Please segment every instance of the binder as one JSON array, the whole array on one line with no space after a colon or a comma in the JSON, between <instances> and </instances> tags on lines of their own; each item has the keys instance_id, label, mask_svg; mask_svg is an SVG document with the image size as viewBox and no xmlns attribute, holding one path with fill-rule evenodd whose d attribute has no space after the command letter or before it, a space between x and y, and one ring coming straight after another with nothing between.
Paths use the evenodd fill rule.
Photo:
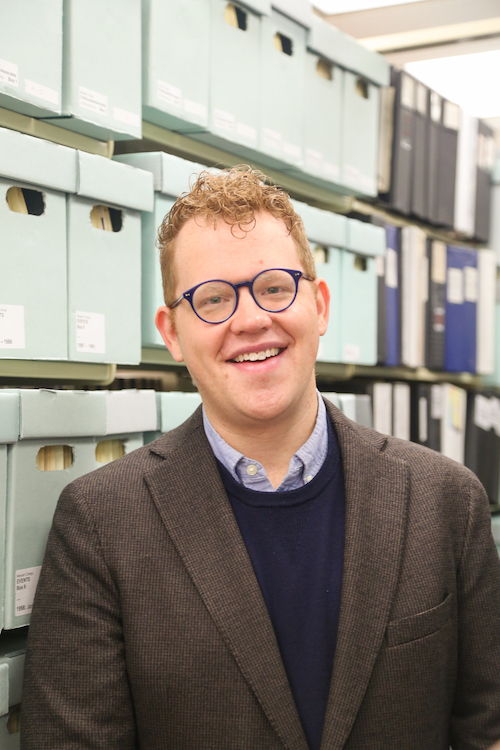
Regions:
<instances>
[{"instance_id":1,"label":"binder","mask_svg":"<svg viewBox=\"0 0 500 750\"><path fill-rule=\"evenodd\" d=\"M397 382L393 384L393 436L405 440L410 440L410 423L411 403L410 384L403 382Z\"/></svg>"},{"instance_id":2,"label":"binder","mask_svg":"<svg viewBox=\"0 0 500 750\"><path fill-rule=\"evenodd\" d=\"M377 362L380 364L385 364L387 357L387 344L386 299L386 274L385 272L386 258L382 256L375 256L375 266L377 277Z\"/></svg>"},{"instance_id":3,"label":"binder","mask_svg":"<svg viewBox=\"0 0 500 750\"><path fill-rule=\"evenodd\" d=\"M493 250L482 249L477 253L478 277L477 326L476 332L477 340L476 363L476 373L483 375L493 374L495 366L495 316L496 282L496 256Z\"/></svg>"},{"instance_id":4,"label":"binder","mask_svg":"<svg viewBox=\"0 0 500 750\"><path fill-rule=\"evenodd\" d=\"M464 371L473 373L476 371L477 311L478 280L477 265L477 251L465 248L448 246L447 252L446 316L445 339L445 370L452 372L459 372Z\"/></svg>"},{"instance_id":5,"label":"binder","mask_svg":"<svg viewBox=\"0 0 500 750\"><path fill-rule=\"evenodd\" d=\"M491 128L490 129L484 121L479 120L478 125L478 149L477 166L476 189L476 205L474 235L476 239L484 242L488 242L490 231L491 197L491 173L493 169L495 157L495 143L494 134Z\"/></svg>"},{"instance_id":6,"label":"binder","mask_svg":"<svg viewBox=\"0 0 500 750\"><path fill-rule=\"evenodd\" d=\"M448 227L454 226L455 191L458 135L460 123L460 107L452 102L443 100L442 123L439 139L438 201L438 214L437 219L439 224Z\"/></svg>"},{"instance_id":7,"label":"binder","mask_svg":"<svg viewBox=\"0 0 500 750\"><path fill-rule=\"evenodd\" d=\"M415 90L415 80L407 72L392 68L391 73L391 84L395 89L394 126L394 132L391 177L391 184L389 194L389 202L393 209L406 215L410 214L411 202L412 170L414 130Z\"/></svg>"},{"instance_id":8,"label":"binder","mask_svg":"<svg viewBox=\"0 0 500 750\"><path fill-rule=\"evenodd\" d=\"M484 392L470 392L468 396L465 448L465 465L474 472L482 483L492 504L496 504L498 500L500 469L500 400L496 395Z\"/></svg>"},{"instance_id":9,"label":"binder","mask_svg":"<svg viewBox=\"0 0 500 750\"><path fill-rule=\"evenodd\" d=\"M400 323L401 319L400 300L400 231L397 227L390 225L385 225L386 237L385 290L385 301L386 349L385 365L390 366L399 366L401 361L401 340Z\"/></svg>"},{"instance_id":10,"label":"binder","mask_svg":"<svg viewBox=\"0 0 500 750\"><path fill-rule=\"evenodd\" d=\"M440 133L442 117L442 99L438 93L430 90L429 95L429 134L427 158L427 219L432 223L437 224L439 216L438 211L438 182L440 163L439 165Z\"/></svg>"},{"instance_id":11,"label":"binder","mask_svg":"<svg viewBox=\"0 0 500 750\"><path fill-rule=\"evenodd\" d=\"M372 402L370 396L366 394L355 394L355 420L357 423L365 426L371 428L373 427L373 421Z\"/></svg>"},{"instance_id":12,"label":"binder","mask_svg":"<svg viewBox=\"0 0 500 750\"><path fill-rule=\"evenodd\" d=\"M442 406L441 429L441 453L446 456L460 463L464 463L465 434L467 399L467 395L465 390L450 384L446 383L442 385Z\"/></svg>"},{"instance_id":13,"label":"binder","mask_svg":"<svg viewBox=\"0 0 500 750\"><path fill-rule=\"evenodd\" d=\"M444 356L445 330L446 321L445 312L446 282L447 256L445 243L435 240L427 239L427 249L429 273L429 299L426 314L426 367L433 370L443 370L445 365Z\"/></svg>"},{"instance_id":14,"label":"binder","mask_svg":"<svg viewBox=\"0 0 500 750\"><path fill-rule=\"evenodd\" d=\"M368 385L368 393L371 397L373 414L373 429L383 434L392 435L392 424L393 388L392 383L378 382Z\"/></svg>"},{"instance_id":15,"label":"binder","mask_svg":"<svg viewBox=\"0 0 500 750\"><path fill-rule=\"evenodd\" d=\"M425 364L425 305L428 298L428 280L426 246L426 234L416 226L407 226L402 229L402 269L401 276L402 318L401 329L402 333L401 354L402 364L415 368Z\"/></svg>"},{"instance_id":16,"label":"binder","mask_svg":"<svg viewBox=\"0 0 500 750\"><path fill-rule=\"evenodd\" d=\"M411 440L419 444L439 452L441 448L442 391L441 385L424 383L418 383L413 386L411 394Z\"/></svg>"},{"instance_id":17,"label":"binder","mask_svg":"<svg viewBox=\"0 0 500 750\"><path fill-rule=\"evenodd\" d=\"M416 81L414 123L413 152L413 162L411 196L411 214L423 220L427 220L427 208L428 162L429 116L429 90L422 82Z\"/></svg>"},{"instance_id":18,"label":"binder","mask_svg":"<svg viewBox=\"0 0 500 750\"><path fill-rule=\"evenodd\" d=\"M478 149L478 119L462 110L457 149L457 162L454 222L455 230L469 237L473 237L475 233L476 194Z\"/></svg>"}]
</instances>

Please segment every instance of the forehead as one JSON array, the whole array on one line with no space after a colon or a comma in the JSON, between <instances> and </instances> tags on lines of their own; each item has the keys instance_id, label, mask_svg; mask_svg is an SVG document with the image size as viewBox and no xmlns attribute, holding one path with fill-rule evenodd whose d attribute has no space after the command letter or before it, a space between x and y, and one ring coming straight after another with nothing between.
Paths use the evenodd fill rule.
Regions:
<instances>
[{"instance_id":1,"label":"forehead","mask_svg":"<svg viewBox=\"0 0 500 750\"><path fill-rule=\"evenodd\" d=\"M202 217L189 219L178 234L174 247L174 262L178 282L181 286L198 283L209 278L225 278L232 280L231 275L242 276L254 275L265 268L280 267L304 270L300 263L295 242L283 221L265 212L257 213L254 224L241 228L231 225L218 218L215 224Z\"/></svg>"}]
</instances>

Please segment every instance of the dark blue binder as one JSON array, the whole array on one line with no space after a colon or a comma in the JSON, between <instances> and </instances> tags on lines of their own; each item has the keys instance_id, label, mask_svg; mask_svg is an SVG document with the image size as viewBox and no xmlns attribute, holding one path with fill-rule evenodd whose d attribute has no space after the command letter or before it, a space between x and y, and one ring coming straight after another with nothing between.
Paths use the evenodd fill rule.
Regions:
<instances>
[{"instance_id":1,"label":"dark blue binder","mask_svg":"<svg viewBox=\"0 0 500 750\"><path fill-rule=\"evenodd\" d=\"M469 372L474 373L476 369L476 323L478 284L477 271L477 250L448 246L447 251L446 308L445 347L445 370L452 372Z\"/></svg>"},{"instance_id":2,"label":"dark blue binder","mask_svg":"<svg viewBox=\"0 0 500 750\"><path fill-rule=\"evenodd\" d=\"M385 280L386 298L386 362L386 366L399 366L401 361L400 352L400 317L401 313L400 308L400 232L397 227L390 225L385 225L387 254L386 255L386 276Z\"/></svg>"}]
</instances>

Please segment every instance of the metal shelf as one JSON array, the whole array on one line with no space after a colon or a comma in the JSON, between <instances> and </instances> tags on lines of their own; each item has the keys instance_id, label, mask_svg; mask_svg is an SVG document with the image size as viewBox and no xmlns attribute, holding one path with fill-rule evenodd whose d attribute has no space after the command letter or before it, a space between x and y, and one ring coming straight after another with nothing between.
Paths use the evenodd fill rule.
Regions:
<instances>
[{"instance_id":1,"label":"metal shelf","mask_svg":"<svg viewBox=\"0 0 500 750\"><path fill-rule=\"evenodd\" d=\"M116 365L110 364L56 361L0 359L0 382L6 384L34 381L45 382L56 382L61 384L86 383L98 385L110 385L115 378Z\"/></svg>"},{"instance_id":2,"label":"metal shelf","mask_svg":"<svg viewBox=\"0 0 500 750\"><path fill-rule=\"evenodd\" d=\"M75 149L110 158L113 156L114 145L113 141L104 142L67 130L56 125L6 109L0 107L0 126Z\"/></svg>"}]
</instances>

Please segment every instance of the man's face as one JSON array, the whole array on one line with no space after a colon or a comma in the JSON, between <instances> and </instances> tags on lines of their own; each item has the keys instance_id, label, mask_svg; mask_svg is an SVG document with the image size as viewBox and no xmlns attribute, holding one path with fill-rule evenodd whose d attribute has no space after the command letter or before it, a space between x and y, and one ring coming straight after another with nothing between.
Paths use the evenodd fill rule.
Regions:
<instances>
[{"instance_id":1,"label":"man's face","mask_svg":"<svg viewBox=\"0 0 500 750\"><path fill-rule=\"evenodd\" d=\"M216 325L204 322L197 317L187 300L183 300L175 311L175 329L169 308L161 307L157 314L157 325L175 361L184 361L201 394L206 411L213 424L237 429L299 417L306 404L315 398L314 366L320 336L325 332L328 318L329 292L323 281L310 282L301 278L295 302L286 310L278 313L267 312L258 307L246 286L240 289L238 308L227 321ZM246 233L219 220L215 228L200 218L188 220L175 240L174 260L177 277L176 297L201 282L219 279L235 283L252 279L261 271L272 268L285 268L303 271L294 242L283 222L266 213L259 213L256 218L255 227ZM239 355L278 349L280 353L262 360L234 362Z\"/></svg>"}]
</instances>

